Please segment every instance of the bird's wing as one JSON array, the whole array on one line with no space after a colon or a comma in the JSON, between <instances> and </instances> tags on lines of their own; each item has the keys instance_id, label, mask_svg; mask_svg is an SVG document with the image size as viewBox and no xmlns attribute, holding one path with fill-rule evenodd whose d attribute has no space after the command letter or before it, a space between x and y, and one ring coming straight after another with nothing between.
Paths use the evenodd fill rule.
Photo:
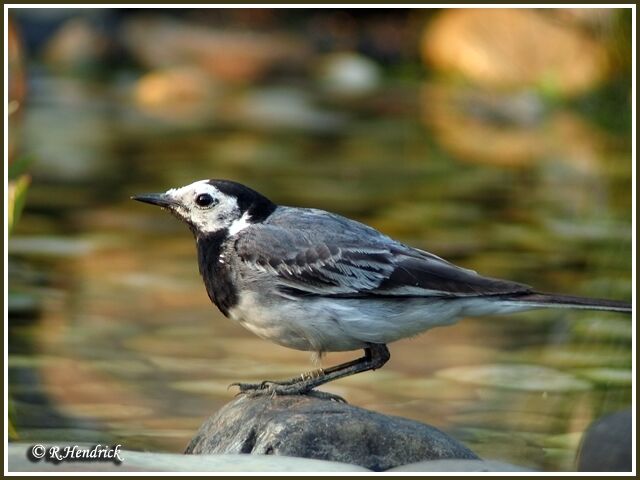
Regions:
<instances>
[{"instance_id":1,"label":"bird's wing","mask_svg":"<svg viewBox=\"0 0 640 480\"><path fill-rule=\"evenodd\" d=\"M235 242L236 253L245 266L254 270L273 274L281 291L291 294L338 297L469 296L505 294L530 291L530 287L517 283L480 276L472 271L458 267L432 254L406 246L363 224L335 215L313 210L301 210L269 223L256 225L243 230Z\"/></svg>"}]
</instances>

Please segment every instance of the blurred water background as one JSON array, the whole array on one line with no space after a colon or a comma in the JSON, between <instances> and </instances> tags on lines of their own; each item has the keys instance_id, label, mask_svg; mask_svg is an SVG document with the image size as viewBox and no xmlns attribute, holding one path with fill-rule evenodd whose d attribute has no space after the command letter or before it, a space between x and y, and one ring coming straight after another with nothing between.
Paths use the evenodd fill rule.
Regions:
<instances>
[{"instance_id":1,"label":"blurred water background","mask_svg":"<svg viewBox=\"0 0 640 480\"><path fill-rule=\"evenodd\" d=\"M130 201L131 194L164 190L203 178L227 178L248 184L278 203L327 209L361 220L403 241L490 276L510 278L546 291L631 300L631 17L629 11L608 9L520 10L261 10L11 9L10 163L24 166L31 178L24 212L12 232L9 249L9 395L13 437L22 440L118 442L128 449L181 452L203 420L233 397L230 382L285 378L313 368L308 355L262 341L223 317L210 303L198 274L193 240L185 227L165 213ZM539 469L572 470L581 435L594 419L632 406L632 324L629 316L592 312L542 311L508 316L473 319L390 345L392 359L383 369L334 382L324 387L356 405L433 424L462 441L479 455ZM324 365L345 361L361 353L327 354Z\"/></svg>"}]
</instances>

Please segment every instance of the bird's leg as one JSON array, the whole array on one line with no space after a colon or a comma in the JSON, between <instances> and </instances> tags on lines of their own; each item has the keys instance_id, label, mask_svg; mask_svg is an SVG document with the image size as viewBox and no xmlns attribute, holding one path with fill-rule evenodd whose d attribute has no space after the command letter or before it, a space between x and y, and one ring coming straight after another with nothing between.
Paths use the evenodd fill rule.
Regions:
<instances>
[{"instance_id":1,"label":"bird's leg","mask_svg":"<svg viewBox=\"0 0 640 480\"><path fill-rule=\"evenodd\" d=\"M292 379L280 382L265 381L260 384L247 384L237 383L231 384L240 387L240 393L246 393L252 395L274 394L285 395L304 394L321 385L337 379L366 371L380 368L389 360L390 354L385 344L371 344L364 349L365 356L355 360L324 369L320 369L306 373Z\"/></svg>"}]
</instances>

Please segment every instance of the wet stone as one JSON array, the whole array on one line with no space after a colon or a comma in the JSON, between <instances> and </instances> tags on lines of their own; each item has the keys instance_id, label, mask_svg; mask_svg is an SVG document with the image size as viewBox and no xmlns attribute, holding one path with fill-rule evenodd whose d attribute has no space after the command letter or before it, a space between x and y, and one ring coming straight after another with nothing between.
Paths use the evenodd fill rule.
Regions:
<instances>
[{"instance_id":1,"label":"wet stone","mask_svg":"<svg viewBox=\"0 0 640 480\"><path fill-rule=\"evenodd\" d=\"M310 458L353 464L377 471L384 471L394 467L427 460L450 459L478 459L475 454L458 442L434 427L399 417L387 416L346 404L305 396L255 397L240 396L217 412L206 421L186 449L186 454L236 454L240 453L263 454Z\"/></svg>"},{"instance_id":2,"label":"wet stone","mask_svg":"<svg viewBox=\"0 0 640 480\"><path fill-rule=\"evenodd\" d=\"M625 410L620 412L612 413L597 420L589 427L582 440L577 458L577 469L584 472L591 471L603 472L610 471L632 471L633 425L632 410Z\"/></svg>"}]
</instances>

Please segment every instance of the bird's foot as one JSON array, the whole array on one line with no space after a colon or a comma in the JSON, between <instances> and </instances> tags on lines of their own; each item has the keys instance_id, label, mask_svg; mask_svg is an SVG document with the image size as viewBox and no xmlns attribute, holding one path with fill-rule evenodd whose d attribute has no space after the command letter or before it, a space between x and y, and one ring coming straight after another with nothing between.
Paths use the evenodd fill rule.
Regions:
<instances>
[{"instance_id":1,"label":"bird's foot","mask_svg":"<svg viewBox=\"0 0 640 480\"><path fill-rule=\"evenodd\" d=\"M228 388L236 386L240 389L239 393L248 393L261 391L262 392L266 392L272 390L272 387L277 386L285 386L290 385L295 382L290 382L284 381L280 382L268 380L266 380L259 383L245 383L235 382L230 384Z\"/></svg>"},{"instance_id":2,"label":"bird's foot","mask_svg":"<svg viewBox=\"0 0 640 480\"><path fill-rule=\"evenodd\" d=\"M313 389L313 385L309 385L307 381L288 382L262 381L264 382L254 384L248 383L240 383L236 382L229 385L239 387L239 394L243 394L249 397L268 396L306 395L325 400L331 400L343 403L347 403L345 399L337 395Z\"/></svg>"}]
</instances>

